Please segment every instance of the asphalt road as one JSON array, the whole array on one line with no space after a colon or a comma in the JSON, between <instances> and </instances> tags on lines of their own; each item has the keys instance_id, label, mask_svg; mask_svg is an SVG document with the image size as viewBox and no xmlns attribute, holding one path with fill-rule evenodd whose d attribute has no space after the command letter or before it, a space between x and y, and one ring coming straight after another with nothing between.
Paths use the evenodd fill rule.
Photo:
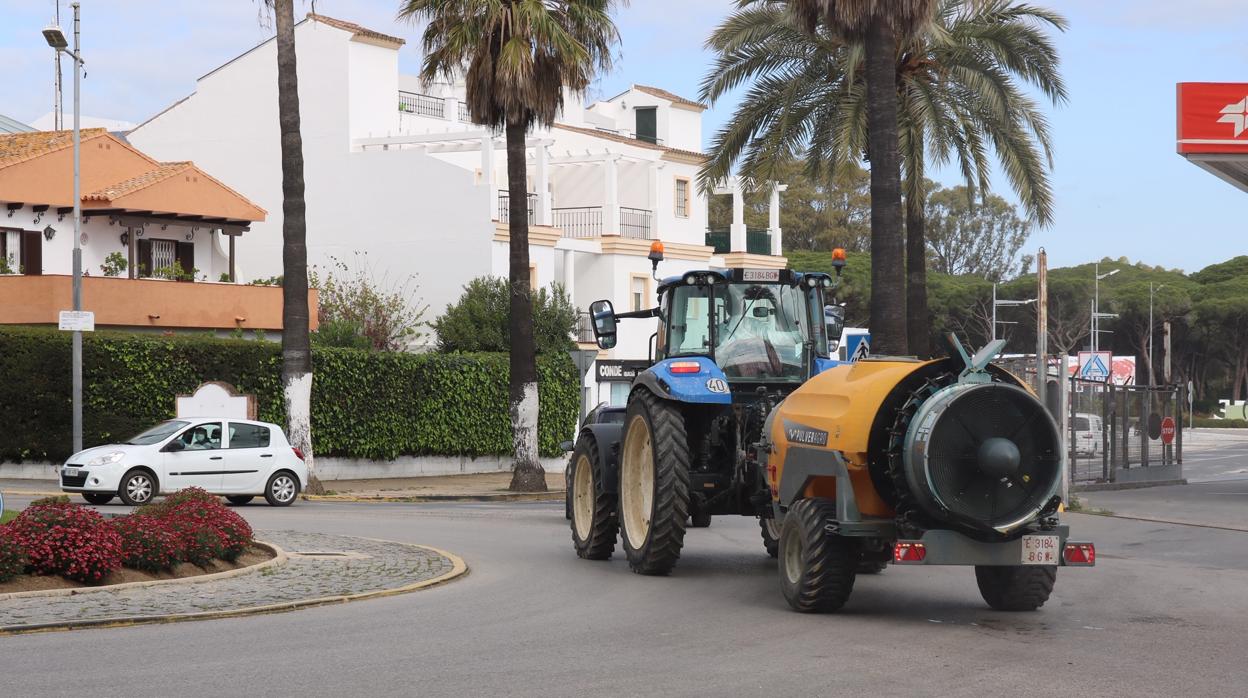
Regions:
<instances>
[{"instance_id":1,"label":"asphalt road","mask_svg":"<svg viewBox=\"0 0 1248 698\"><path fill-rule=\"evenodd\" d=\"M1222 429L1218 430L1198 429L1185 432L1183 450L1183 476L1190 482L1206 482L1248 479L1248 429Z\"/></svg>"},{"instance_id":2,"label":"asphalt road","mask_svg":"<svg viewBox=\"0 0 1248 698\"><path fill-rule=\"evenodd\" d=\"M678 572L666 579L631 575L621 555L606 563L576 559L560 504L351 504L302 502L289 509L241 508L256 528L309 530L426 543L462 554L473 571L460 582L415 594L276 615L165 625L0 637L0 693L7 695L526 695L813 695L879 693L893 695L1242 695L1248 680L1243 648L1248 629L1248 533L1069 514L1077 535L1098 542L1098 568L1061 570L1055 595L1040 612L1004 615L985 608L968 568L894 568L877 577L861 577L846 610L833 616L808 616L790 612L779 594L774 561L766 557L753 520L721 518L708 529L690 530Z\"/></svg>"}]
</instances>

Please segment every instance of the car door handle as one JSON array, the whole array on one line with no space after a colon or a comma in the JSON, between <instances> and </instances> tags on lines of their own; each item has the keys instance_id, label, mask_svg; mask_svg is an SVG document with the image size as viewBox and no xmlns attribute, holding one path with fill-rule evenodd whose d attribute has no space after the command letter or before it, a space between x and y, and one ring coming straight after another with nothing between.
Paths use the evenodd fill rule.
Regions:
<instances>
[{"instance_id":1,"label":"car door handle","mask_svg":"<svg viewBox=\"0 0 1248 698\"><path fill-rule=\"evenodd\" d=\"M260 458L269 458L273 457L273 454L261 454Z\"/></svg>"},{"instance_id":2,"label":"car door handle","mask_svg":"<svg viewBox=\"0 0 1248 698\"><path fill-rule=\"evenodd\" d=\"M221 456L214 456L210 457L210 460L222 460L223 457Z\"/></svg>"}]
</instances>

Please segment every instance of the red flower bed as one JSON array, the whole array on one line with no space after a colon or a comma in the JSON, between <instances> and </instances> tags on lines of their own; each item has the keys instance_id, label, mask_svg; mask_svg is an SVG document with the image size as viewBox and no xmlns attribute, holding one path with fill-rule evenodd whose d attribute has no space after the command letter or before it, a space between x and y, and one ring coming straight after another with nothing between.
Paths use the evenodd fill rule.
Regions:
<instances>
[{"instance_id":1,"label":"red flower bed","mask_svg":"<svg viewBox=\"0 0 1248 698\"><path fill-rule=\"evenodd\" d=\"M24 572L27 562L25 551L20 544L9 532L6 526L5 528L0 528L0 583L5 582Z\"/></svg>"},{"instance_id":2,"label":"red flower bed","mask_svg":"<svg viewBox=\"0 0 1248 698\"><path fill-rule=\"evenodd\" d=\"M148 505L135 512L135 516L153 518L162 522L178 541L180 559L202 566L217 558L233 562L252 544L253 532L249 524L239 515L225 506L219 498L198 488L187 488L167 497L161 502Z\"/></svg>"},{"instance_id":3,"label":"red flower bed","mask_svg":"<svg viewBox=\"0 0 1248 698\"><path fill-rule=\"evenodd\" d=\"M122 565L129 568L150 572L157 572L170 569L181 560L180 540L161 519L155 517L130 515L118 518L110 522L122 539Z\"/></svg>"},{"instance_id":4,"label":"red flower bed","mask_svg":"<svg viewBox=\"0 0 1248 698\"><path fill-rule=\"evenodd\" d=\"M8 524L8 533L26 553L29 567L38 574L55 574L79 582L98 582L122 565L121 536L96 511L65 503L30 506Z\"/></svg>"}]
</instances>

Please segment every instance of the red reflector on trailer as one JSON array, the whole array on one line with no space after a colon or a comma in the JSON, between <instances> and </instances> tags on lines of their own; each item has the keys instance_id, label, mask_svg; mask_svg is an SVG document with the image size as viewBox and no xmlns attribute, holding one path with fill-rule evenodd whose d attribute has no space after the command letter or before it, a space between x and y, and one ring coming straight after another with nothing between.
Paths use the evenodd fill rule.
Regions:
<instances>
[{"instance_id":1,"label":"red reflector on trailer","mask_svg":"<svg viewBox=\"0 0 1248 698\"><path fill-rule=\"evenodd\" d=\"M894 561L898 563L920 563L924 561L926 556L926 549L925 544L918 542L912 542L900 541L895 543L894 548Z\"/></svg>"},{"instance_id":2,"label":"red reflector on trailer","mask_svg":"<svg viewBox=\"0 0 1248 698\"><path fill-rule=\"evenodd\" d=\"M1063 554L1066 565L1087 566L1094 566L1096 557L1094 544L1090 543L1067 543L1064 548Z\"/></svg>"},{"instance_id":3,"label":"red reflector on trailer","mask_svg":"<svg viewBox=\"0 0 1248 698\"><path fill-rule=\"evenodd\" d=\"M688 361L682 362L674 362L669 365L670 372L674 374L691 374L698 373L702 370L701 366L698 362Z\"/></svg>"}]
</instances>

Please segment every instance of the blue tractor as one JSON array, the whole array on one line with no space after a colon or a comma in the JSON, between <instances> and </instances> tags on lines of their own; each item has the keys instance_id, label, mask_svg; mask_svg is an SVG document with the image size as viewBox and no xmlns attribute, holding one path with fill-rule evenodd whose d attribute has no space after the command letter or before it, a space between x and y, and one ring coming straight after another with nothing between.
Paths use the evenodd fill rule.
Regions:
<instances>
[{"instance_id":1,"label":"blue tractor","mask_svg":"<svg viewBox=\"0 0 1248 698\"><path fill-rule=\"evenodd\" d=\"M679 558L687 526L707 526L715 515L758 516L767 552L775 557L779 539L766 472L754 446L761 440L768 415L787 395L815 375L839 363L830 357L829 334L835 342L841 330L828 324L825 314L845 262L843 250L833 252L834 275L777 269L698 270L660 280L657 307L617 314L610 301L600 300L589 306L598 347L614 348L620 319L658 318L658 330L651 340L651 366L633 379L623 420L587 420L577 437L568 471L569 505L573 540L579 557L597 560L610 558L619 537L632 571L652 576L670 573ZM655 275L663 254L661 242L654 244L650 256Z\"/></svg>"}]
</instances>

